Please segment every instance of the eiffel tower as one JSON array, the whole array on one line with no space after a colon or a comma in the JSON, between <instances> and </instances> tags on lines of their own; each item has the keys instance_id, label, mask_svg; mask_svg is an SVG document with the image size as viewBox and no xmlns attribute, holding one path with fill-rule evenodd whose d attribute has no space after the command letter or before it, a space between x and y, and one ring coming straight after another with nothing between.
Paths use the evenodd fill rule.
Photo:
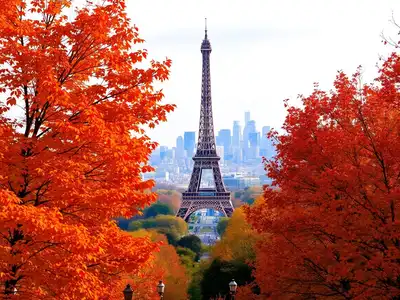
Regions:
<instances>
[{"instance_id":1,"label":"eiffel tower","mask_svg":"<svg viewBox=\"0 0 400 300\"><path fill-rule=\"evenodd\" d=\"M176 216L183 218L186 222L192 213L198 210L207 208L216 210L220 212L225 216L230 217L234 209L231 200L231 193L226 190L222 178L219 163L220 158L217 154L216 149L214 131L212 109L211 91L210 68L210 61L211 45L207 35L207 23L205 29L205 37L201 44L202 62L202 77L201 102L198 143L196 152L193 158L194 164L189 185L188 190L182 193L182 202ZM215 188L200 188L202 173L206 169L212 169Z\"/></svg>"}]
</instances>

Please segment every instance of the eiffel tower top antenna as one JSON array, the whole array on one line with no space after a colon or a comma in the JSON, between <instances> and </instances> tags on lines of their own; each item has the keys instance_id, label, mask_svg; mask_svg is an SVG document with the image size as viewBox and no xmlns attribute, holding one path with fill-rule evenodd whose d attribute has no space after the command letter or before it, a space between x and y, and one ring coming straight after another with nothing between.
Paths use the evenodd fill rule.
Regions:
<instances>
[{"instance_id":1,"label":"eiffel tower top antenna","mask_svg":"<svg viewBox=\"0 0 400 300\"><path fill-rule=\"evenodd\" d=\"M205 39L207 39L207 18L205 18Z\"/></svg>"}]
</instances>

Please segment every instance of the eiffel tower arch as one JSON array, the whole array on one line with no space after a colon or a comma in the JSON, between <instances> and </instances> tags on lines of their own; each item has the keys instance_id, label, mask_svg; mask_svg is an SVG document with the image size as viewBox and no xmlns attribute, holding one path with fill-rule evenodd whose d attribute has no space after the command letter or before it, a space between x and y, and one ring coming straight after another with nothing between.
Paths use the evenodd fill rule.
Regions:
<instances>
[{"instance_id":1,"label":"eiffel tower arch","mask_svg":"<svg viewBox=\"0 0 400 300\"><path fill-rule=\"evenodd\" d=\"M217 210L227 217L231 216L234 209L231 200L231 193L225 189L221 174L219 162L220 158L217 154L215 141L213 121L211 93L210 62L211 45L207 35L207 26L205 29L205 37L201 44L202 62L202 76L201 99L199 130L197 149L193 158L194 164L189 185L187 191L182 193L182 202L176 216L183 218L186 222L191 214L198 210L207 208ZM215 188L201 188L200 186L202 175L204 170L212 170Z\"/></svg>"}]
</instances>

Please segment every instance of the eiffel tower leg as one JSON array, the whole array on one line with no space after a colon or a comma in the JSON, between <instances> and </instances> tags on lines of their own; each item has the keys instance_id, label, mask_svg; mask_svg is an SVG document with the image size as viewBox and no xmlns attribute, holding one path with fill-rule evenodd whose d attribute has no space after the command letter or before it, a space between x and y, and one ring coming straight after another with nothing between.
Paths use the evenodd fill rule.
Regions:
<instances>
[{"instance_id":1,"label":"eiffel tower leg","mask_svg":"<svg viewBox=\"0 0 400 300\"><path fill-rule=\"evenodd\" d=\"M218 162L213 162L212 164L212 168L215 185L216 191L219 192L225 192L225 189L222 178Z\"/></svg>"},{"instance_id":2,"label":"eiffel tower leg","mask_svg":"<svg viewBox=\"0 0 400 300\"><path fill-rule=\"evenodd\" d=\"M233 213L233 206L231 201L229 200L230 201L225 201L222 203L221 204L222 210L224 213L226 217L231 217Z\"/></svg>"},{"instance_id":3,"label":"eiffel tower leg","mask_svg":"<svg viewBox=\"0 0 400 300\"><path fill-rule=\"evenodd\" d=\"M228 217L227 213L226 212L222 203L220 201L220 207L219 211L225 216L223 217Z\"/></svg>"},{"instance_id":4,"label":"eiffel tower leg","mask_svg":"<svg viewBox=\"0 0 400 300\"><path fill-rule=\"evenodd\" d=\"M187 221L189 217L192 213L191 209L192 210L193 203L191 201L189 208L187 210L183 219L186 221Z\"/></svg>"},{"instance_id":5,"label":"eiffel tower leg","mask_svg":"<svg viewBox=\"0 0 400 300\"><path fill-rule=\"evenodd\" d=\"M199 161L195 161L189 185L188 191L197 191L200 186L200 182L201 178L202 169Z\"/></svg>"}]
</instances>

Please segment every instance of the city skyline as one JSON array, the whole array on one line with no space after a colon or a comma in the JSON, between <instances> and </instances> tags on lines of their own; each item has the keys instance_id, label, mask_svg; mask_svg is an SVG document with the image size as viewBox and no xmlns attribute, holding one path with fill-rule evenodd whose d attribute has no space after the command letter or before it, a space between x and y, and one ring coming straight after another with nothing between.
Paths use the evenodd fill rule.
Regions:
<instances>
[{"instance_id":1,"label":"city skyline","mask_svg":"<svg viewBox=\"0 0 400 300\"><path fill-rule=\"evenodd\" d=\"M150 58L161 60L167 56L172 59L171 80L161 85L166 97L164 102L177 104L177 109L167 116L169 120L147 134L161 145L174 146L176 137L184 130L196 131L198 127L200 102L201 68L200 44L204 31L204 17L208 20L209 38L213 46L212 70L213 109L216 129L231 128L233 120L240 120L243 127L243 110L252 111L253 119L259 124L267 124L276 129L280 128L286 114L282 101L288 97L294 104L298 94L308 95L313 89L313 82L319 82L322 89L327 90L331 88L338 69L350 74L354 73L359 65L363 66L365 80L369 82L376 76L376 63L380 55L387 55L391 49L382 45L380 34L383 29L387 34L396 33L389 21L391 14L400 15L400 2L388 0L378 2L366 0L343 1L285 1L249 0L244 4L237 1L207 1L189 3L182 0L173 0L166 2L158 0L136 0L128 3L128 14L139 29L140 36L147 41L142 47L148 49Z\"/></svg>"},{"instance_id":2,"label":"city skyline","mask_svg":"<svg viewBox=\"0 0 400 300\"><path fill-rule=\"evenodd\" d=\"M216 128L214 125L214 130L216 141L220 131L230 130L232 140L232 144L235 144L234 140L235 140L234 136L235 126L239 126L240 133L239 142L243 141L243 131L246 124L246 117L241 120L231 120L231 126L226 128ZM195 132L195 144L197 144L198 134L198 130L187 130L183 128L175 134L177 135L172 136L174 140L171 145L163 144L159 144L157 148L161 147L166 146L170 148L175 147L177 143L177 138L182 138L182 142L183 144L185 139L184 137L186 133ZM262 130L266 127L272 128L272 126L265 124L258 124L255 120L251 119L251 112L246 110L243 114L249 113L250 117L249 121L255 121L255 129L260 134L260 138L265 135Z\"/></svg>"}]
</instances>

